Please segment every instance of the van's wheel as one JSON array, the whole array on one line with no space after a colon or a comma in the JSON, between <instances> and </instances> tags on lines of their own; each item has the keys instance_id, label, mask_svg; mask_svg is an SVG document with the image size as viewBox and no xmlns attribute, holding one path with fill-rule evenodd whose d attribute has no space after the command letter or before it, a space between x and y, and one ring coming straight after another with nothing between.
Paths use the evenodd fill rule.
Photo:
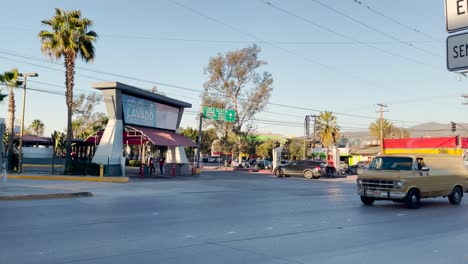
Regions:
<instances>
[{"instance_id":1,"label":"van's wheel","mask_svg":"<svg viewBox=\"0 0 468 264\"><path fill-rule=\"evenodd\" d=\"M375 202L375 198L371 197L369 197L361 196L361 200L363 204L367 205L371 205Z\"/></svg>"},{"instance_id":2,"label":"van's wheel","mask_svg":"<svg viewBox=\"0 0 468 264\"><path fill-rule=\"evenodd\" d=\"M411 189L408 193L406 197L405 203L409 209L416 209L420 207L420 194L419 190L415 189Z\"/></svg>"},{"instance_id":3,"label":"van's wheel","mask_svg":"<svg viewBox=\"0 0 468 264\"><path fill-rule=\"evenodd\" d=\"M448 197L450 204L455 205L459 205L461 203L463 195L463 193L460 187L458 186L456 186L453 190L451 194Z\"/></svg>"},{"instance_id":4,"label":"van's wheel","mask_svg":"<svg viewBox=\"0 0 468 264\"><path fill-rule=\"evenodd\" d=\"M282 169L279 168L275 170L275 176L278 177L284 177L284 173Z\"/></svg>"},{"instance_id":5,"label":"van's wheel","mask_svg":"<svg viewBox=\"0 0 468 264\"><path fill-rule=\"evenodd\" d=\"M312 171L310 170L305 170L303 174L304 178L308 179L312 179L313 177L314 176Z\"/></svg>"}]
</instances>

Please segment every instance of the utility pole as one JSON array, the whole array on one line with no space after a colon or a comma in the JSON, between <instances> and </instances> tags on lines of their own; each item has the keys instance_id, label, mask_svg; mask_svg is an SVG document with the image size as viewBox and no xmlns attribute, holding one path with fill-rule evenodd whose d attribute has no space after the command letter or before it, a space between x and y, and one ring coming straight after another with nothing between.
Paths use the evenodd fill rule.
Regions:
<instances>
[{"instance_id":1,"label":"utility pole","mask_svg":"<svg viewBox=\"0 0 468 264\"><path fill-rule=\"evenodd\" d=\"M203 115L204 114L200 113L199 122L198 138L197 147L196 164L196 168L200 168L200 163L199 165L200 157L201 144L202 136L202 129Z\"/></svg>"},{"instance_id":2,"label":"utility pole","mask_svg":"<svg viewBox=\"0 0 468 264\"><path fill-rule=\"evenodd\" d=\"M315 118L314 119L313 134L313 147L312 156L314 160L315 158L315 150L316 144L315 146L316 140L315 141L316 133L316 121L317 115L312 115L311 117Z\"/></svg>"},{"instance_id":3,"label":"utility pole","mask_svg":"<svg viewBox=\"0 0 468 264\"><path fill-rule=\"evenodd\" d=\"M387 108L387 105L382 104L378 104L376 105L380 107L379 111L380 113L380 138L381 154L384 154L384 148L383 144L384 139L383 132L383 112L388 112L388 110L384 111L384 108Z\"/></svg>"},{"instance_id":4,"label":"utility pole","mask_svg":"<svg viewBox=\"0 0 468 264\"><path fill-rule=\"evenodd\" d=\"M306 147L307 147L306 145L308 133L308 128L309 116L307 115L305 116L304 125L304 135L303 152L303 160L307 159L306 158Z\"/></svg>"},{"instance_id":5,"label":"utility pole","mask_svg":"<svg viewBox=\"0 0 468 264\"><path fill-rule=\"evenodd\" d=\"M27 73L21 74L20 72L19 76L23 76L24 77L23 86L23 94L22 115L21 122L20 135L19 148L19 152L18 161L19 159L18 166L18 173L22 173L23 171L23 144L24 124L25 105L26 103L26 90L27 78L30 77L38 77L38 73Z\"/></svg>"}]
</instances>

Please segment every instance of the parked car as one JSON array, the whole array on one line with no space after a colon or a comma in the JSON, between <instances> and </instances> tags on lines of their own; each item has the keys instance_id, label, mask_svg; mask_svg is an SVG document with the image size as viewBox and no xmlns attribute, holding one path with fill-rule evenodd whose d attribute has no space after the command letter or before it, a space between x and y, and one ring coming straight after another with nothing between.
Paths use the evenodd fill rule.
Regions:
<instances>
[{"instance_id":1,"label":"parked car","mask_svg":"<svg viewBox=\"0 0 468 264\"><path fill-rule=\"evenodd\" d=\"M266 160L257 160L255 164L254 165L254 166L259 168L262 169L266 169L271 170L272 168L272 163L270 161Z\"/></svg>"},{"instance_id":2,"label":"parked car","mask_svg":"<svg viewBox=\"0 0 468 264\"><path fill-rule=\"evenodd\" d=\"M211 163L218 163L223 162L223 158L218 156L212 156L208 158L208 162Z\"/></svg>"},{"instance_id":3,"label":"parked car","mask_svg":"<svg viewBox=\"0 0 468 264\"><path fill-rule=\"evenodd\" d=\"M281 165L274 169L274 173L276 177L292 176L296 176L301 175L308 179L313 179L311 178L317 179L321 176L324 171L324 167L325 163L321 161L307 160L296 160L298 161L293 161L287 165L281 166Z\"/></svg>"},{"instance_id":4,"label":"parked car","mask_svg":"<svg viewBox=\"0 0 468 264\"><path fill-rule=\"evenodd\" d=\"M349 174L355 175L359 175L363 173L364 171L365 170L369 168L370 161L360 161L356 164L351 166L349 166Z\"/></svg>"}]
</instances>

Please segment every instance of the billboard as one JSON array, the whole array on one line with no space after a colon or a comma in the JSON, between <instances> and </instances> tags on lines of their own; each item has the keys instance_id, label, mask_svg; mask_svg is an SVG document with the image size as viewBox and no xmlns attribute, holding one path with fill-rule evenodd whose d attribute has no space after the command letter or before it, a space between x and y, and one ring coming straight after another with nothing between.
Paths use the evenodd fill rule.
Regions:
<instances>
[{"instance_id":1,"label":"billboard","mask_svg":"<svg viewBox=\"0 0 468 264\"><path fill-rule=\"evenodd\" d=\"M148 127L165 129L172 130L176 130L179 113L179 108L135 97L124 94L122 94L122 100L124 120L125 124L130 124L143 126Z\"/></svg>"}]
</instances>

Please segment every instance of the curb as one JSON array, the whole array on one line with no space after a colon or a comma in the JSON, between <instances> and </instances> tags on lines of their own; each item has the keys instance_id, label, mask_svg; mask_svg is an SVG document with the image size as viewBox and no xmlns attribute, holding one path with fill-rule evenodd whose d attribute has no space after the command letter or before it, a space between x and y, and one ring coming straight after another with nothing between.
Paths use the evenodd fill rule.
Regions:
<instances>
[{"instance_id":1,"label":"curb","mask_svg":"<svg viewBox=\"0 0 468 264\"><path fill-rule=\"evenodd\" d=\"M80 176L64 176L44 175L8 175L7 177L10 179L17 179L40 180L57 180L64 181L62 180L69 181L78 181L99 182L106 182L121 183L125 183L129 182L129 178L127 177L102 177Z\"/></svg>"},{"instance_id":2,"label":"curb","mask_svg":"<svg viewBox=\"0 0 468 264\"><path fill-rule=\"evenodd\" d=\"M0 201L4 200L8 201L17 200L27 200L48 199L56 199L71 198L90 197L94 195L90 192L77 192L75 193L65 193L47 194L43 194L21 195L6 195L4 196L0 195Z\"/></svg>"}]
</instances>

